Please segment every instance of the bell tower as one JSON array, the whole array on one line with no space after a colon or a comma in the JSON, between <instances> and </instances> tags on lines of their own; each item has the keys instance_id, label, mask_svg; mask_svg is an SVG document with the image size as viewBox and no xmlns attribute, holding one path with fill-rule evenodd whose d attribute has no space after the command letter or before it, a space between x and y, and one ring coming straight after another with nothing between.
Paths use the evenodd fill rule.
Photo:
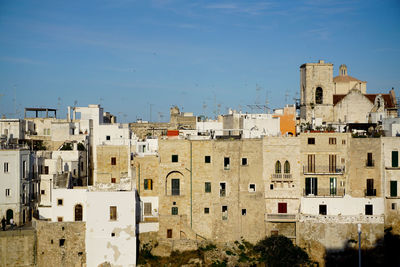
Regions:
<instances>
[{"instance_id":1,"label":"bell tower","mask_svg":"<svg viewBox=\"0 0 400 267\"><path fill-rule=\"evenodd\" d=\"M322 59L317 63L306 63L300 66L300 93L301 97L300 116L302 122L308 122L314 124L316 120L322 120L322 122L331 122L333 119L333 93L334 89L333 78L333 64L324 62ZM342 69L348 72L346 67Z\"/></svg>"}]
</instances>

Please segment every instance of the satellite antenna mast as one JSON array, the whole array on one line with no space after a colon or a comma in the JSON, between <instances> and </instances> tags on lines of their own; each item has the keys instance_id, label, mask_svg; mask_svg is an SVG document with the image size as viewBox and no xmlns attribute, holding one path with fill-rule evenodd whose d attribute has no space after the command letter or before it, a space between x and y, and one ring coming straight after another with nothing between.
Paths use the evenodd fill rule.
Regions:
<instances>
[{"instance_id":1,"label":"satellite antenna mast","mask_svg":"<svg viewBox=\"0 0 400 267\"><path fill-rule=\"evenodd\" d=\"M203 110L203 114L205 117L207 106L207 105L205 101L203 101L203 105L202 106Z\"/></svg>"}]
</instances>

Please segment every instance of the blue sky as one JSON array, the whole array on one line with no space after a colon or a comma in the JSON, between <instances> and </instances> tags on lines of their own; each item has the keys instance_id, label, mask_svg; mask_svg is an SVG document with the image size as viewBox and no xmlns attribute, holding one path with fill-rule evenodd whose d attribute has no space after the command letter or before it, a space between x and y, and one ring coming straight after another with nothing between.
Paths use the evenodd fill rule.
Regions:
<instances>
[{"instance_id":1,"label":"blue sky","mask_svg":"<svg viewBox=\"0 0 400 267\"><path fill-rule=\"evenodd\" d=\"M150 105L152 121L168 120L170 106L177 105L185 111L212 116L216 108L225 113L228 107L245 111L247 104L264 103L267 95L270 108L282 107L286 103L291 103L299 90L299 65L323 59L334 64L334 75L337 76L339 64L347 64L350 75L368 82L367 87L368 93L385 92L394 87L398 96L400 84L400 1L333 1L329 0L301 1L199 1L163 0L146 1L114 0L82 1L38 1L0 0L0 108L0 113L10 117L23 116L23 107L45 107L60 108L61 116L65 116L67 106L75 103L79 106L100 103L109 111L119 117L119 121L133 121L139 118L146 120L150 119Z\"/></svg>"}]
</instances>

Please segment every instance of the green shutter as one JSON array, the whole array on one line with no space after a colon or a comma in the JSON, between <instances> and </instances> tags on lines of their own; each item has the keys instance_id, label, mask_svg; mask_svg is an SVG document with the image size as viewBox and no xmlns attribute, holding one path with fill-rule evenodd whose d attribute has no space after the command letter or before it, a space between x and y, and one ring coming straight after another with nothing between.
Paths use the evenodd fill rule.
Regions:
<instances>
[{"instance_id":1,"label":"green shutter","mask_svg":"<svg viewBox=\"0 0 400 267\"><path fill-rule=\"evenodd\" d=\"M397 195L397 181L390 181L390 196L392 197L396 197Z\"/></svg>"},{"instance_id":2,"label":"green shutter","mask_svg":"<svg viewBox=\"0 0 400 267\"><path fill-rule=\"evenodd\" d=\"M392 151L392 167L398 167L398 151Z\"/></svg>"},{"instance_id":3,"label":"green shutter","mask_svg":"<svg viewBox=\"0 0 400 267\"><path fill-rule=\"evenodd\" d=\"M330 179L330 195L336 195L337 193L337 182L336 178L332 177Z\"/></svg>"}]
</instances>

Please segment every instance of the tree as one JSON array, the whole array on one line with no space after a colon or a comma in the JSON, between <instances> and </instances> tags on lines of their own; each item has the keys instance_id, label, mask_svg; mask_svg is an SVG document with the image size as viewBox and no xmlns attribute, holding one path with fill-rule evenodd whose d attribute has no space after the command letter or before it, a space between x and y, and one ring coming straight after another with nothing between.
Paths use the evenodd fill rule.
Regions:
<instances>
[{"instance_id":1,"label":"tree","mask_svg":"<svg viewBox=\"0 0 400 267\"><path fill-rule=\"evenodd\" d=\"M258 242L254 248L254 250L261 254L261 261L266 263L266 266L270 267L283 266L281 267L290 266L299 266L308 264L310 262L308 254L301 248L293 244L291 240L286 237L281 235L267 237Z\"/></svg>"}]
</instances>

